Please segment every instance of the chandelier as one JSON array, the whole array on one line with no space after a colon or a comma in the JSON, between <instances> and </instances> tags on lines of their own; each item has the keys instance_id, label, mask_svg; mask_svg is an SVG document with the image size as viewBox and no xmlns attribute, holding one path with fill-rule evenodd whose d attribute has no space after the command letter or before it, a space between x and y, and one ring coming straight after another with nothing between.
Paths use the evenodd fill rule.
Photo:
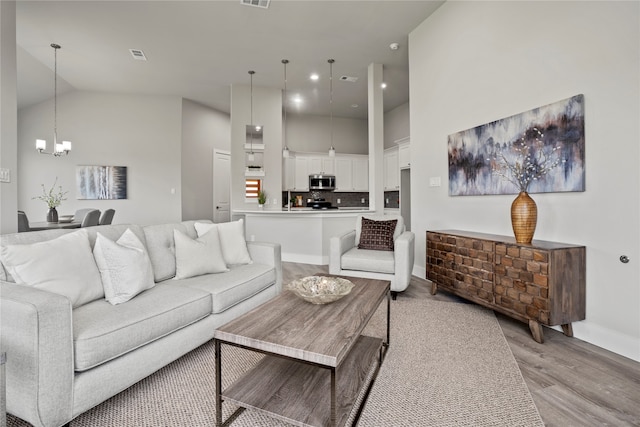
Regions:
<instances>
[{"instance_id":1,"label":"chandelier","mask_svg":"<svg viewBox=\"0 0 640 427\"><path fill-rule=\"evenodd\" d=\"M62 141L60 144L57 139L57 50L61 48L61 46L57 44L53 43L50 45L54 50L54 122L53 145L53 152L46 152L47 141L43 139L36 139L36 149L41 154L45 154L52 155L57 157L67 155L71 150L71 141Z\"/></svg>"}]
</instances>

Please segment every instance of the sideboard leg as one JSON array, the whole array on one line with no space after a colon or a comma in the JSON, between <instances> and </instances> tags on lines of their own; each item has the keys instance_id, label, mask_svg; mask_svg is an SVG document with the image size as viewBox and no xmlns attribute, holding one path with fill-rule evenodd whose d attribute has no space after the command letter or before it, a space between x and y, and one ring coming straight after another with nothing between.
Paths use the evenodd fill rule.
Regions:
<instances>
[{"instance_id":1,"label":"sideboard leg","mask_svg":"<svg viewBox=\"0 0 640 427\"><path fill-rule=\"evenodd\" d=\"M561 325L564 335L568 337L573 337L573 333L572 324L570 323L566 324L563 324Z\"/></svg>"},{"instance_id":2,"label":"sideboard leg","mask_svg":"<svg viewBox=\"0 0 640 427\"><path fill-rule=\"evenodd\" d=\"M529 320L529 327L532 334L534 340L539 343L543 343L544 341L544 337L543 328L541 324L536 321L532 320Z\"/></svg>"},{"instance_id":3,"label":"sideboard leg","mask_svg":"<svg viewBox=\"0 0 640 427\"><path fill-rule=\"evenodd\" d=\"M436 282L432 282L431 287L431 295L436 295L437 291L437 286Z\"/></svg>"}]
</instances>

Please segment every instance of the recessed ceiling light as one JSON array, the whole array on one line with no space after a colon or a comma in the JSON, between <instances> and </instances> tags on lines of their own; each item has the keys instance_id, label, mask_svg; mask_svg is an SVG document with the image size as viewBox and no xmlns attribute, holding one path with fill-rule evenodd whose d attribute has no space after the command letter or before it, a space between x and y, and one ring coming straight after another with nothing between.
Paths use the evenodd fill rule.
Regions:
<instances>
[{"instance_id":1,"label":"recessed ceiling light","mask_svg":"<svg viewBox=\"0 0 640 427\"><path fill-rule=\"evenodd\" d=\"M310 80L315 81L319 80L319 75L316 73L314 73L310 75Z\"/></svg>"},{"instance_id":2,"label":"recessed ceiling light","mask_svg":"<svg viewBox=\"0 0 640 427\"><path fill-rule=\"evenodd\" d=\"M389 45L389 48L392 50L398 50L399 48L399 44L394 42Z\"/></svg>"},{"instance_id":3,"label":"recessed ceiling light","mask_svg":"<svg viewBox=\"0 0 640 427\"><path fill-rule=\"evenodd\" d=\"M352 108L358 108L359 106L359 105L354 103L354 104L351 105Z\"/></svg>"},{"instance_id":4,"label":"recessed ceiling light","mask_svg":"<svg viewBox=\"0 0 640 427\"><path fill-rule=\"evenodd\" d=\"M387 87L387 84L383 82L381 85L381 88L384 89Z\"/></svg>"}]
</instances>

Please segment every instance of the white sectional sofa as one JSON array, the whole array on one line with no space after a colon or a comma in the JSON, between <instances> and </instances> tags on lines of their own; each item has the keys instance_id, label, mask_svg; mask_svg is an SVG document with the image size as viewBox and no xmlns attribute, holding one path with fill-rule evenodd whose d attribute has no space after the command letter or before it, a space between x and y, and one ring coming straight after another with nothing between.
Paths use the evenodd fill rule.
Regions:
<instances>
[{"instance_id":1,"label":"white sectional sofa","mask_svg":"<svg viewBox=\"0 0 640 427\"><path fill-rule=\"evenodd\" d=\"M176 280L176 252L173 230L178 230L193 239L198 238L194 220L180 223L148 226L128 225L114 225L84 228L92 249L98 233L114 242L129 228L145 247L152 266L155 285L125 302L114 305L102 297L77 306L67 297L41 288L14 283L6 263L4 247L50 241L75 230L53 230L3 235L0 242L3 256L0 271L1 351L6 353L6 404L8 412L37 426L56 427L67 424L75 417L111 397L211 339L216 328L279 294L282 287L281 255L279 244L245 242L252 262L246 264L229 266L229 271L202 275Z\"/></svg>"}]
</instances>

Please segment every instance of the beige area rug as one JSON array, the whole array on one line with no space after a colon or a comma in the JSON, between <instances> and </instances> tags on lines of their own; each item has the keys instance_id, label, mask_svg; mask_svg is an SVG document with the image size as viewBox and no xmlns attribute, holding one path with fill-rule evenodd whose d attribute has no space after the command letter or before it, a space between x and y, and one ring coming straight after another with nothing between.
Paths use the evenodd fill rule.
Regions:
<instances>
[{"instance_id":1,"label":"beige area rug","mask_svg":"<svg viewBox=\"0 0 640 427\"><path fill-rule=\"evenodd\" d=\"M474 305L426 300L400 300L392 301L391 346L359 420L358 426L509 426L544 426L493 312ZM71 427L215 426L214 381L214 352L212 343L208 343L102 404L80 416L71 423ZM223 383L228 383L258 360L260 356L244 350L223 346ZM283 426L288 424L246 410L232 425L237 426ZM365 332L383 337L385 325L385 312L379 309ZM7 426L12 427L26 427L27 423L9 416ZM228 416L233 408L225 403L224 416Z\"/></svg>"}]
</instances>

